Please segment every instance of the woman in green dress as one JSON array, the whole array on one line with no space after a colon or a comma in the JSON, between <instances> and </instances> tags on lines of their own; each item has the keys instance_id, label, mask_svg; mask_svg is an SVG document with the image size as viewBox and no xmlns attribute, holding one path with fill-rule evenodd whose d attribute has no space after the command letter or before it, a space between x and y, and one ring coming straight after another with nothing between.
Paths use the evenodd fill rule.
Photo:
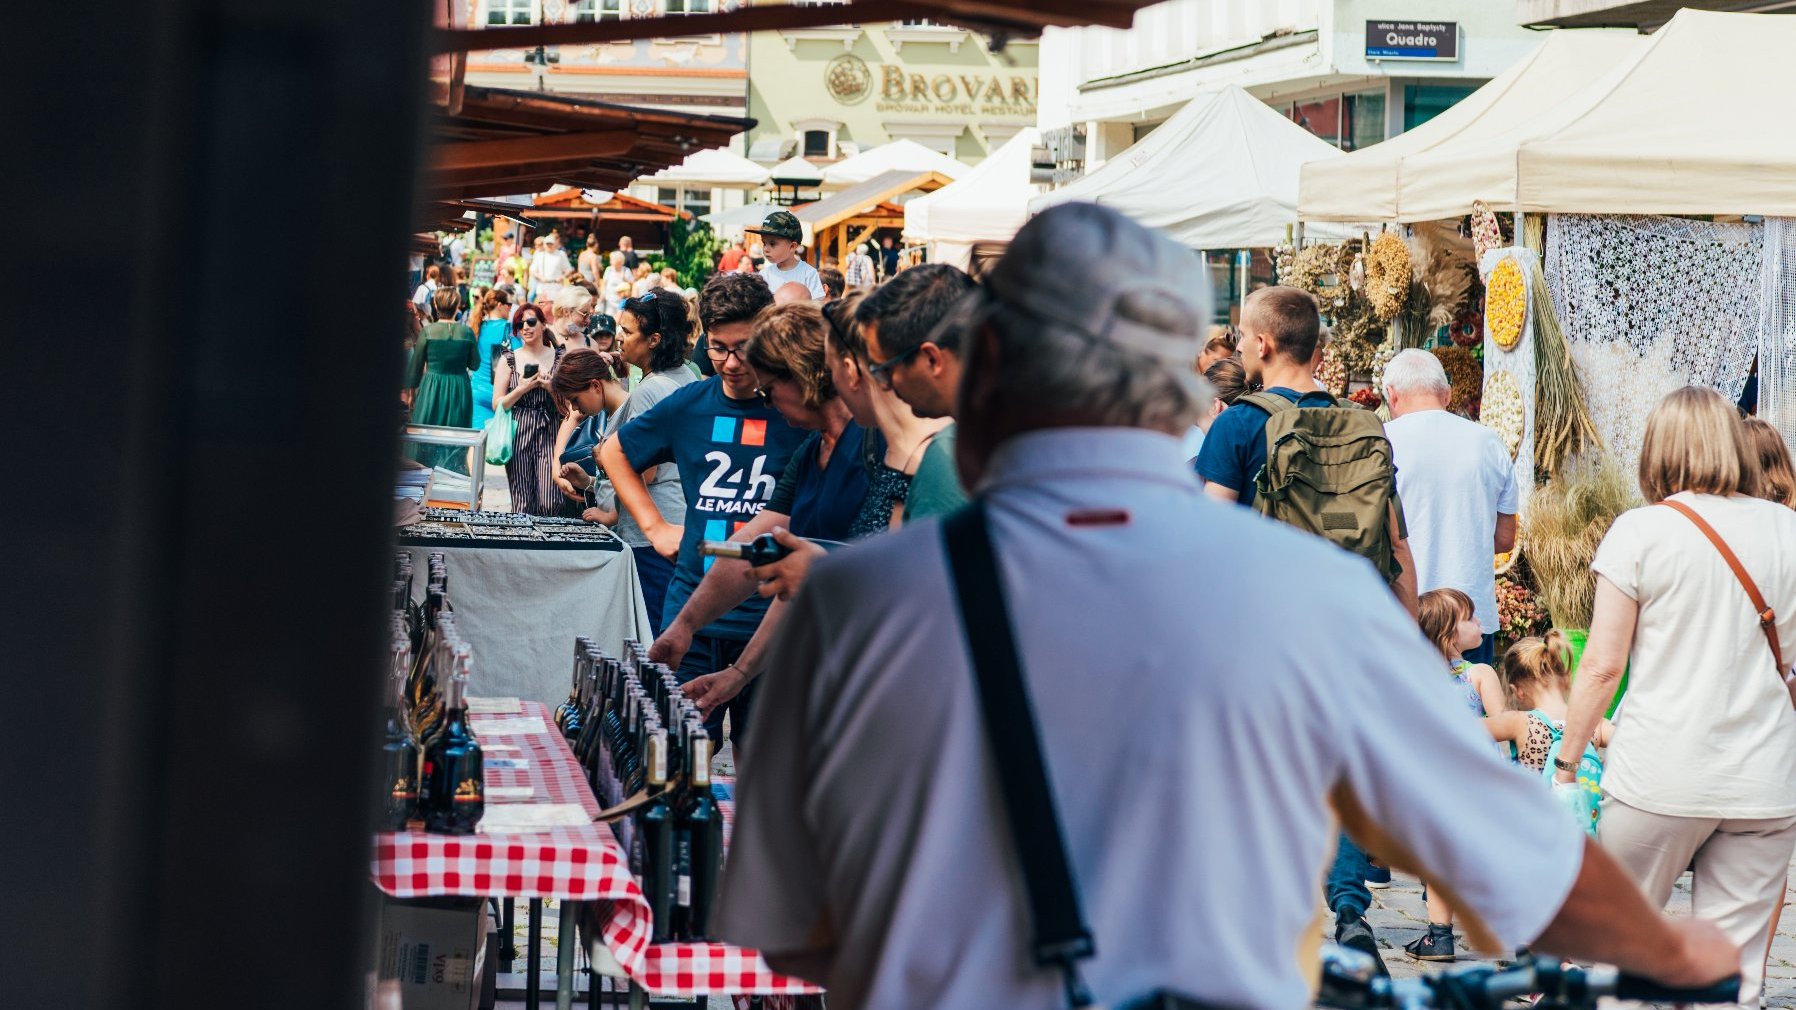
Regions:
<instances>
[{"instance_id":1,"label":"woman in green dress","mask_svg":"<svg viewBox=\"0 0 1796 1010\"><path fill-rule=\"evenodd\" d=\"M476 335L467 325L453 321L460 306L460 295L455 287L441 287L432 295L431 306L435 321L424 327L414 346L408 367L407 388L414 390L411 415L412 424L465 428L472 426L473 401L470 372L479 365ZM407 455L428 466L441 466L460 473L467 473L467 450L455 447L408 445Z\"/></svg>"}]
</instances>

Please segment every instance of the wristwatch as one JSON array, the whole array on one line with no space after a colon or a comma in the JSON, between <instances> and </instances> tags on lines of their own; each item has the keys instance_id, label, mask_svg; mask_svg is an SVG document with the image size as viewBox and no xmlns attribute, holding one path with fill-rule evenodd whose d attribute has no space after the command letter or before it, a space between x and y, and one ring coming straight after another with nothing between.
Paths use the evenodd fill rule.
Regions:
<instances>
[{"instance_id":1,"label":"wristwatch","mask_svg":"<svg viewBox=\"0 0 1796 1010\"><path fill-rule=\"evenodd\" d=\"M1579 763L1574 761L1568 761L1562 757L1556 757L1552 760L1556 770L1574 774L1579 770Z\"/></svg>"}]
</instances>

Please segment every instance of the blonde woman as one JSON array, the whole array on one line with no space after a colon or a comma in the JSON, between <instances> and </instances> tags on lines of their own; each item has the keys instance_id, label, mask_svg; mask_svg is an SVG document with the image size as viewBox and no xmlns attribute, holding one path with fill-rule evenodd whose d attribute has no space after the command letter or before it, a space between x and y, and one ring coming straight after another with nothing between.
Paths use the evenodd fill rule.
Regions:
<instances>
[{"instance_id":1,"label":"blonde woman","mask_svg":"<svg viewBox=\"0 0 1796 1010\"><path fill-rule=\"evenodd\" d=\"M1734 406L1712 390L1688 386L1665 397L1648 418L1639 464L1639 486L1648 504L1619 516L1596 551L1596 608L1571 698L1561 754L1583 753L1622 674L1631 662L1630 685L1605 762L1599 841L1640 884L1650 900L1664 905L1684 868L1694 866L1694 914L1715 922L1741 950L1741 1005L1758 1005L1773 910L1783 901L1786 874L1796 842L1796 710L1748 594L1716 545L1679 507L1691 510L1731 548L1777 618L1772 632L1784 657L1796 656L1796 521L1796 510L1756 497L1760 481L1756 456ZM1574 782L1575 765L1558 764L1557 782Z\"/></svg>"}]
</instances>

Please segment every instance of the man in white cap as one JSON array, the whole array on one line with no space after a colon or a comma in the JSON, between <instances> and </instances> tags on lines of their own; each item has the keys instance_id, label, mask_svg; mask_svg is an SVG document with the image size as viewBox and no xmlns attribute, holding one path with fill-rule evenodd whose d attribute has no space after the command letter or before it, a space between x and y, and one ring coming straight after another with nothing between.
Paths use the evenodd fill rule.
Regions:
<instances>
[{"instance_id":1,"label":"man in white cap","mask_svg":"<svg viewBox=\"0 0 1796 1010\"><path fill-rule=\"evenodd\" d=\"M871 244L863 243L850 254L844 270L845 282L848 288L863 289L872 287L876 282L876 270L871 254Z\"/></svg>"},{"instance_id":2,"label":"man in white cap","mask_svg":"<svg viewBox=\"0 0 1796 1010\"><path fill-rule=\"evenodd\" d=\"M1069 202L1033 218L962 310L959 462L981 510L916 524L821 559L793 603L756 701L757 740L741 762L734 839L718 905L718 935L761 951L774 968L826 985L834 1010L1061 1006L1064 961L1074 961L1097 1002L1120 1007L1162 989L1210 1006L1286 1010L1311 1003L1304 962L1319 938L1316 887L1341 821L1367 845L1447 892L1477 942L1605 961L1671 984L1705 984L1737 970L1738 952L1711 923L1663 918L1535 778L1502 763L1442 672L1439 658L1363 559L1208 497L1180 454L1180 437L1208 397L1189 369L1212 311L1202 259L1105 207ZM1045 806L1055 810L1087 944L1032 948L1034 921L987 721L1011 715L1032 716L1048 787ZM999 599L1009 615L973 628L1012 627L1022 686L1020 704L985 711L958 605L944 531L988 530L997 572L970 610ZM1062 270L1066 249L1082 250L1084 269Z\"/></svg>"}]
</instances>

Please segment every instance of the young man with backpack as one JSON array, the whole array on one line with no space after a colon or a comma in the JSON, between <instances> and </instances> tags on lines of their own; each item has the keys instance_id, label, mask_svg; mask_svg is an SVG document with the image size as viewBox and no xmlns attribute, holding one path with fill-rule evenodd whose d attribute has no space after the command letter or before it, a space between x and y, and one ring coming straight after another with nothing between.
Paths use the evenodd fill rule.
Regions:
<instances>
[{"instance_id":1,"label":"young man with backpack","mask_svg":"<svg viewBox=\"0 0 1796 1010\"><path fill-rule=\"evenodd\" d=\"M1249 385L1261 391L1243 396L1214 420L1195 464L1211 498L1238 503L1322 537L1370 561L1412 615L1417 611L1416 575L1406 540L1389 444L1375 413L1334 398L1315 381L1314 372L1321 347L1320 317L1314 297L1295 287L1279 286L1254 291L1243 306L1240 348ZM1376 939L1364 916L1370 904L1368 857L1343 834L1326 885L1327 903L1336 916L1336 941L1379 957Z\"/></svg>"}]
</instances>

